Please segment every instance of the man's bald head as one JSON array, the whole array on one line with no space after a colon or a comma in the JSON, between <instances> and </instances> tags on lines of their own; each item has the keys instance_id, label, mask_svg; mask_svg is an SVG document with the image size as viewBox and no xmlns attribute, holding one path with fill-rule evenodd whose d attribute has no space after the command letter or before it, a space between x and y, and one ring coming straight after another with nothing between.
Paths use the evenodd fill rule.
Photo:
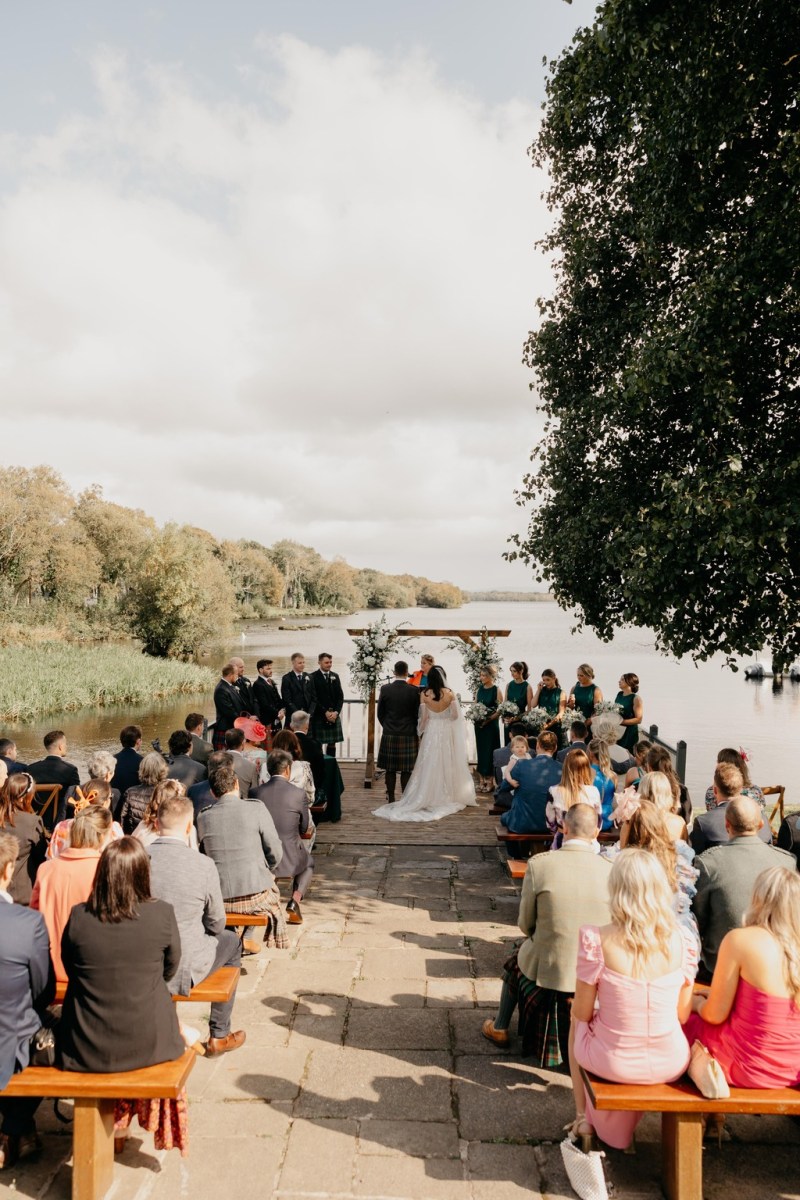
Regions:
<instances>
[{"instance_id":1,"label":"man's bald head","mask_svg":"<svg viewBox=\"0 0 800 1200\"><path fill-rule=\"evenodd\" d=\"M757 835L763 824L763 819L760 807L756 801L749 797L742 795L738 795L728 803L725 812L725 822L731 836L733 837Z\"/></svg>"},{"instance_id":2,"label":"man's bald head","mask_svg":"<svg viewBox=\"0 0 800 1200\"><path fill-rule=\"evenodd\" d=\"M563 821L566 838L576 838L591 841L597 837L598 831L598 819L596 809L588 804L578 803L569 808L564 815Z\"/></svg>"}]
</instances>

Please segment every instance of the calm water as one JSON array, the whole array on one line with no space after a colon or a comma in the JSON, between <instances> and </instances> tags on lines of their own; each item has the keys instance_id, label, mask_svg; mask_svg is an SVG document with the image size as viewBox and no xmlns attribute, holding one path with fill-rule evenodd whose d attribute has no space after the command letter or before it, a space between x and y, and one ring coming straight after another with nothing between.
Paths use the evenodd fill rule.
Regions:
<instances>
[{"instance_id":1,"label":"calm water","mask_svg":"<svg viewBox=\"0 0 800 1200\"><path fill-rule=\"evenodd\" d=\"M688 742L687 781L696 802L700 802L713 770L716 752L722 745L743 746L750 752L752 777L759 785L785 784L789 803L800 799L800 768L796 756L796 737L800 712L800 685L785 682L782 692L772 693L771 682L753 683L725 669L722 656L696 667L687 661L679 663L655 653L653 637L641 630L623 631L608 645L589 633L571 634L571 618L551 602L530 603L473 603L456 610L398 609L386 614L391 627L404 622L415 628L469 628L510 629L510 637L498 640L504 664L501 682L508 682L508 664L518 658L527 661L533 680L546 667L554 668L567 690L575 681L575 667L584 660L595 666L596 680L606 699L614 699L620 674L632 670L640 676L645 725L657 723L662 737L673 744L681 737ZM7 730L18 742L20 759L30 761L41 756L42 734L56 726L65 728L71 748L69 757L81 767L93 748L117 750L119 728L132 721L142 726L146 744L158 734L164 746L171 731L182 727L187 711L203 711L213 720L211 695L152 703L144 708L89 711ZM348 617L308 619L319 627L296 633L253 623L219 652L218 661L235 652L245 659L248 675L254 677L257 658L273 657L276 677L288 670L292 651L305 652L309 671L316 668L316 657L323 649L334 654L334 666L349 683L346 664L353 651L347 628L360 628L380 615L373 611ZM457 652L446 648L444 639L417 639L406 656L415 670L421 650L429 650L446 669L450 683L465 697L466 687ZM356 695L346 684L345 696Z\"/></svg>"}]
</instances>

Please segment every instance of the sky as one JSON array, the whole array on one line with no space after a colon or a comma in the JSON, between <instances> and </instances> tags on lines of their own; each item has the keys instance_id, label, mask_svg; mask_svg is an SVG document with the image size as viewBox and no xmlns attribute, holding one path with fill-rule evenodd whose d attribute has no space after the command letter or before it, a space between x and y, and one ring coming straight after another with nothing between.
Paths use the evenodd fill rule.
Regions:
<instances>
[{"instance_id":1,"label":"sky","mask_svg":"<svg viewBox=\"0 0 800 1200\"><path fill-rule=\"evenodd\" d=\"M541 116L546 68L594 13L594 0L270 0L190 0L136 5L104 0L32 0L0 9L0 375L6 463L53 465L76 490L98 482L108 499L227 537L272 542L289 537L360 567L445 578L471 590L535 587L530 569L502 561L509 535L526 527L514 497L542 426L520 357L537 299L553 286L547 264L534 245L552 221L541 196L547 181L526 156Z\"/></svg>"}]
</instances>

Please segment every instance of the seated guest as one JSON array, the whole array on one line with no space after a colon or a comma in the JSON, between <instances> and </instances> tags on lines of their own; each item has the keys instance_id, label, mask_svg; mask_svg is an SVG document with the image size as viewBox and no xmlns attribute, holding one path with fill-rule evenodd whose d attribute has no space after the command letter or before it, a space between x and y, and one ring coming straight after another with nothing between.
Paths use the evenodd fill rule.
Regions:
<instances>
[{"instance_id":1,"label":"seated guest","mask_svg":"<svg viewBox=\"0 0 800 1200\"><path fill-rule=\"evenodd\" d=\"M168 780L157 787L164 793L157 813L158 835L149 847L152 896L169 903L174 910L180 936L181 954L178 968L168 985L172 994L187 995L191 988L222 967L240 967L241 949L237 935L225 927L225 914L218 872L212 860L190 849L189 839L194 833L192 802L176 788L177 781ZM231 1032L231 1020L235 996L228 1001L211 1003L209 1026L209 1038L204 1047L205 1053L214 1056L239 1048L247 1038L244 1031Z\"/></svg>"},{"instance_id":2,"label":"seated guest","mask_svg":"<svg viewBox=\"0 0 800 1200\"><path fill-rule=\"evenodd\" d=\"M690 1048L680 1026L690 1013L697 958L695 940L679 926L673 908L670 884L658 858L644 850L626 849L619 853L610 872L609 889L611 921L606 925L584 925L579 934L576 986L571 1015L570 1056L576 1113L571 1132L586 1145L595 1130L601 1140L617 1148L627 1148L642 1113L595 1111L586 1095L580 1067L606 1080L631 1084L661 1084L681 1078L690 1061Z\"/></svg>"},{"instance_id":3,"label":"seated guest","mask_svg":"<svg viewBox=\"0 0 800 1200\"><path fill-rule=\"evenodd\" d=\"M183 785L177 779L166 779L156 785L141 822L136 827L131 835L141 842L145 847L149 847L159 836L160 831L158 817L158 813L163 802L169 799L186 795ZM194 850L198 850L198 844L196 831L193 824L189 837L189 845Z\"/></svg>"},{"instance_id":4,"label":"seated guest","mask_svg":"<svg viewBox=\"0 0 800 1200\"><path fill-rule=\"evenodd\" d=\"M0 833L13 836L18 843L13 872L7 890L13 902L24 905L29 904L33 885L38 868L45 858L47 844L44 827L40 816L32 811L32 803L34 795L34 781L28 772L18 772L8 777L0 790Z\"/></svg>"},{"instance_id":5,"label":"seated guest","mask_svg":"<svg viewBox=\"0 0 800 1200\"><path fill-rule=\"evenodd\" d=\"M652 743L645 738L635 743L631 753L634 761L634 766L628 769L624 782L624 787L638 786L646 775L646 761L647 755L652 748Z\"/></svg>"},{"instance_id":6,"label":"seated guest","mask_svg":"<svg viewBox=\"0 0 800 1200\"><path fill-rule=\"evenodd\" d=\"M595 738L590 741L588 748L588 754L594 776L594 782L601 797L601 810L602 814L601 829L605 831L611 830L613 823L611 814L614 809L617 780L610 757L608 744L602 738Z\"/></svg>"},{"instance_id":7,"label":"seated guest","mask_svg":"<svg viewBox=\"0 0 800 1200\"><path fill-rule=\"evenodd\" d=\"M192 801L194 812L194 821L196 825L199 812L209 807L216 801L211 789L210 780L206 779L199 782L188 789L187 794ZM221 766L233 767L233 757L228 751L213 751L208 760L207 768L210 775Z\"/></svg>"},{"instance_id":8,"label":"seated guest","mask_svg":"<svg viewBox=\"0 0 800 1200\"><path fill-rule=\"evenodd\" d=\"M774 865L757 876L748 910L744 913L743 926L727 933L720 944L714 974L708 996L694 996L692 1003L693 1012L683 1029L691 1046L696 1038L718 1062L730 1085L742 1088L769 1088L796 1087L800 1082L800 879L795 871Z\"/></svg>"},{"instance_id":9,"label":"seated guest","mask_svg":"<svg viewBox=\"0 0 800 1200\"><path fill-rule=\"evenodd\" d=\"M294 761L290 752L274 746L268 758L269 781L256 789L253 796L262 802L272 818L283 848L282 858L275 869L276 875L292 877L292 895L287 905L287 919L290 924L302 923L300 905L313 875L314 861L302 836L313 829L307 799L302 790L291 782L291 772ZM283 731L275 737L275 742L287 735L292 736L290 731Z\"/></svg>"},{"instance_id":10,"label":"seated guest","mask_svg":"<svg viewBox=\"0 0 800 1200\"><path fill-rule=\"evenodd\" d=\"M714 971L721 942L729 930L740 927L743 910L761 872L769 867L781 866L791 871L798 867L794 856L776 847L767 845L758 837L763 819L759 805L750 798L738 796L726 805L725 818L729 840L713 847L697 857L694 864L698 869L697 890L692 906L698 923L702 946L701 957L706 979L710 978Z\"/></svg>"},{"instance_id":11,"label":"seated guest","mask_svg":"<svg viewBox=\"0 0 800 1200\"><path fill-rule=\"evenodd\" d=\"M111 810L111 788L108 782L99 780L85 784L77 790L74 811L76 816L91 806ZM74 818L69 818L58 823L54 830L47 849L47 859L57 859L71 843L71 834ZM115 840L123 836L122 826L114 820L110 839Z\"/></svg>"},{"instance_id":12,"label":"seated guest","mask_svg":"<svg viewBox=\"0 0 800 1200\"><path fill-rule=\"evenodd\" d=\"M208 760L213 750L212 743L203 737L206 725L204 715L196 713L189 713L185 720L185 729L190 735L192 740L191 757L207 769Z\"/></svg>"},{"instance_id":13,"label":"seated guest","mask_svg":"<svg viewBox=\"0 0 800 1200\"><path fill-rule=\"evenodd\" d=\"M225 733L225 746L232 759L239 786L239 792L242 797L247 797L252 789L258 785L259 777L259 767L245 756L243 752L245 741L244 732L238 728L232 728Z\"/></svg>"},{"instance_id":14,"label":"seated guest","mask_svg":"<svg viewBox=\"0 0 800 1200\"><path fill-rule=\"evenodd\" d=\"M507 809L511 807L512 797L512 790L508 781L503 774L504 768L508 766L512 754L511 743L514 737L525 737L527 743L527 734L526 727L518 721L509 726L509 741L501 747L493 751L493 775L496 785L493 795L495 807Z\"/></svg>"},{"instance_id":15,"label":"seated guest","mask_svg":"<svg viewBox=\"0 0 800 1200\"><path fill-rule=\"evenodd\" d=\"M619 713L612 711L603 711L595 716L591 723L592 736L606 743L613 773L618 776L625 776L635 764L631 751L619 744L620 739L624 737L625 730Z\"/></svg>"},{"instance_id":16,"label":"seated guest","mask_svg":"<svg viewBox=\"0 0 800 1200\"><path fill-rule=\"evenodd\" d=\"M575 803L585 803L593 807L597 813L598 831L602 813L600 793L594 783L594 775L587 755L582 749L576 748L568 753L563 763L561 783L550 786L546 810L546 819L548 827L554 831L562 829L564 813Z\"/></svg>"},{"instance_id":17,"label":"seated guest","mask_svg":"<svg viewBox=\"0 0 800 1200\"><path fill-rule=\"evenodd\" d=\"M569 1002L574 992L579 928L585 924L609 919L608 884L611 869L607 860L593 853L598 824L595 809L580 803L569 809L564 818L564 853L536 855L529 860L523 883L518 923L526 939L505 963L503 986L497 1016L484 1022L482 1034L497 1045L509 1044L509 1029L515 1008L519 1008L519 1032L523 1042L522 1055L533 1055L538 1066L549 1069L568 1064ZM542 735L555 740L555 734Z\"/></svg>"},{"instance_id":18,"label":"seated guest","mask_svg":"<svg viewBox=\"0 0 800 1200\"><path fill-rule=\"evenodd\" d=\"M185 730L176 730L169 737L169 750L172 760L168 770L168 778L178 780L187 789L207 776L206 768L191 756L192 746L191 735Z\"/></svg>"},{"instance_id":19,"label":"seated guest","mask_svg":"<svg viewBox=\"0 0 800 1200\"><path fill-rule=\"evenodd\" d=\"M156 784L167 778L168 766L162 755L154 751L145 755L139 766L139 784L128 789L124 794L118 818L126 835L130 835L142 819Z\"/></svg>"},{"instance_id":20,"label":"seated guest","mask_svg":"<svg viewBox=\"0 0 800 1200\"><path fill-rule=\"evenodd\" d=\"M273 739L273 750L280 750L289 754L291 759L291 766L290 781L304 792L309 807L314 804L316 791L312 774L310 764L303 759L302 749L296 735L290 730L281 730ZM269 770L266 777L269 778Z\"/></svg>"},{"instance_id":21,"label":"seated guest","mask_svg":"<svg viewBox=\"0 0 800 1200\"><path fill-rule=\"evenodd\" d=\"M61 940L73 906L86 901L91 893L101 853L106 844L112 839L112 817L108 807L89 805L75 817L72 823L70 842L54 860L46 862L40 867L31 897L31 907L42 912L49 933L51 955L57 981L66 983L67 977L61 955Z\"/></svg>"},{"instance_id":22,"label":"seated guest","mask_svg":"<svg viewBox=\"0 0 800 1200\"><path fill-rule=\"evenodd\" d=\"M679 923L695 938L698 955L700 950L700 939L696 919L691 909L691 904L696 892L697 869L693 864L695 853L685 841L673 839L664 814L652 803L644 799L629 821L625 846L646 850L655 855L663 866L672 890L674 910Z\"/></svg>"},{"instance_id":23,"label":"seated guest","mask_svg":"<svg viewBox=\"0 0 800 1200\"><path fill-rule=\"evenodd\" d=\"M262 723L254 718L244 716L236 719L235 728L241 731L245 737L240 753L258 768L258 780L263 783L268 776L266 764L267 760L267 753L263 745L267 736L268 730Z\"/></svg>"},{"instance_id":24,"label":"seated guest","mask_svg":"<svg viewBox=\"0 0 800 1200\"><path fill-rule=\"evenodd\" d=\"M77 1071L109 1073L129 1071L182 1057L185 1050L174 1005L166 985L179 968L181 945L174 911L170 905L151 896L149 858L142 844L129 836L108 844L101 855L92 892L87 901L73 907L62 940L62 957L68 980L59 1031L64 1069Z\"/></svg>"},{"instance_id":25,"label":"seated guest","mask_svg":"<svg viewBox=\"0 0 800 1200\"><path fill-rule=\"evenodd\" d=\"M29 770L27 764L18 761L17 756L17 747L14 741L3 737L0 741L0 762L4 763L8 774L11 775L17 772Z\"/></svg>"},{"instance_id":26,"label":"seated guest","mask_svg":"<svg viewBox=\"0 0 800 1200\"><path fill-rule=\"evenodd\" d=\"M562 768L554 757L558 743L556 734L547 731L539 734L536 743L536 756L532 758L522 758L515 764L510 773L514 789L511 809L501 815L500 821L510 832L519 833L547 832L549 827L545 816L550 794L550 789L561 781Z\"/></svg>"},{"instance_id":27,"label":"seated guest","mask_svg":"<svg viewBox=\"0 0 800 1200\"><path fill-rule=\"evenodd\" d=\"M47 752L45 758L30 765L29 772L36 784L52 784L59 785L61 789L57 807L48 807L45 813L46 802L41 803L34 800L34 810L42 809L45 826L49 831L65 815L67 802L70 798L75 787L79 785L79 777L77 767L66 761L67 747L66 737L63 731L57 730L44 735L44 746Z\"/></svg>"},{"instance_id":28,"label":"seated guest","mask_svg":"<svg viewBox=\"0 0 800 1200\"><path fill-rule=\"evenodd\" d=\"M644 775L638 789L628 788L618 798L617 806L613 815L620 828L619 848L624 849L627 843L629 819L642 802L650 802L663 814L672 842L688 843L689 837L685 822L676 809L673 793L668 779L660 771Z\"/></svg>"},{"instance_id":29,"label":"seated guest","mask_svg":"<svg viewBox=\"0 0 800 1200\"><path fill-rule=\"evenodd\" d=\"M763 811L766 807L766 798L761 788L753 784L750 775L747 760L743 753L732 748L722 748L717 755L717 765L725 763L729 764L736 768L741 774L743 783L740 793L755 800ZM717 804L713 782L706 791L705 802L707 811L712 811Z\"/></svg>"},{"instance_id":30,"label":"seated guest","mask_svg":"<svg viewBox=\"0 0 800 1200\"><path fill-rule=\"evenodd\" d=\"M122 748L114 757L116 766L111 782L113 788L119 791L123 797L128 789L136 787L140 779L139 772L143 757L140 751L142 739L142 729L136 725L129 725L121 730L119 737Z\"/></svg>"},{"instance_id":31,"label":"seated guest","mask_svg":"<svg viewBox=\"0 0 800 1200\"><path fill-rule=\"evenodd\" d=\"M743 779L740 771L730 763L719 763L715 769L713 788L715 804L711 811L700 814L695 818L690 837L693 848L699 854L712 847L728 841L726 825L726 809L731 800L742 794ZM758 835L767 845L772 843L771 831L768 823L762 821Z\"/></svg>"},{"instance_id":32,"label":"seated guest","mask_svg":"<svg viewBox=\"0 0 800 1200\"><path fill-rule=\"evenodd\" d=\"M3 1002L0 1006L0 1091L4 1090L13 1074L29 1066L31 1038L41 1026L44 1012L54 995L54 978L50 958L47 928L41 914L27 907L14 903L9 892L20 842L8 833L0 833L0 976ZM33 1120L40 1098L0 1098L0 1115L3 1119L0 1134L0 1170L9 1169L20 1159L34 1154L40 1147Z\"/></svg>"},{"instance_id":33,"label":"seated guest","mask_svg":"<svg viewBox=\"0 0 800 1200\"><path fill-rule=\"evenodd\" d=\"M113 787L112 782L116 769L116 758L107 751L97 751L90 757L87 766L90 781L108 782L110 787L110 804L112 813L117 813L121 803L121 793L117 788ZM85 792L86 784L81 789Z\"/></svg>"},{"instance_id":34,"label":"seated guest","mask_svg":"<svg viewBox=\"0 0 800 1200\"><path fill-rule=\"evenodd\" d=\"M308 713L297 709L291 716L290 727L297 737L303 753L303 759L310 764L315 787L317 793L324 793L325 781L325 771L324 754L321 744L308 733L310 717Z\"/></svg>"},{"instance_id":35,"label":"seated guest","mask_svg":"<svg viewBox=\"0 0 800 1200\"><path fill-rule=\"evenodd\" d=\"M216 769L209 780L216 803L198 814L197 827L201 850L215 862L219 875L226 912L241 914L266 913L270 920L264 941L279 948L288 948L289 944L280 896L272 872L282 857L283 849L272 819L264 805L240 798L235 768L224 766ZM262 946L249 938L254 928L244 923L243 948L246 954L258 953Z\"/></svg>"},{"instance_id":36,"label":"seated guest","mask_svg":"<svg viewBox=\"0 0 800 1200\"><path fill-rule=\"evenodd\" d=\"M508 761L502 769L501 773L505 781L513 788L519 786L517 781L512 780L511 772L516 763L522 760L531 760L528 741L526 735L511 735L508 744L511 751Z\"/></svg>"},{"instance_id":37,"label":"seated guest","mask_svg":"<svg viewBox=\"0 0 800 1200\"><path fill-rule=\"evenodd\" d=\"M576 719L571 723L569 731L568 745L557 753L557 760L562 764L565 762L567 754L574 749L578 749L586 751L587 747L588 727L582 720Z\"/></svg>"},{"instance_id":38,"label":"seated guest","mask_svg":"<svg viewBox=\"0 0 800 1200\"><path fill-rule=\"evenodd\" d=\"M664 774L669 781L673 796L674 810L678 812L688 827L691 821L693 808L692 803L687 787L681 783L673 765L669 752L664 746L653 746L646 756L645 765L647 773L657 772Z\"/></svg>"}]
</instances>

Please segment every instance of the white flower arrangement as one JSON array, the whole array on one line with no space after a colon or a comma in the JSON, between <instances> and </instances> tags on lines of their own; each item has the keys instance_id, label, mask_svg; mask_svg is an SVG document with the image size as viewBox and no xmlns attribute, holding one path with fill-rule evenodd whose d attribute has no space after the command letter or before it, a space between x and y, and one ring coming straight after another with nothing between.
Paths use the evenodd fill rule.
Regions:
<instances>
[{"instance_id":1,"label":"white flower arrangement","mask_svg":"<svg viewBox=\"0 0 800 1200\"><path fill-rule=\"evenodd\" d=\"M462 668L471 691L476 693L480 685L480 676L482 671L491 666L497 668L501 663L501 659L497 649L495 640L487 636L484 629L477 644L468 643L460 639L450 639L447 646L458 651L462 659Z\"/></svg>"},{"instance_id":2,"label":"white flower arrangement","mask_svg":"<svg viewBox=\"0 0 800 1200\"><path fill-rule=\"evenodd\" d=\"M519 706L511 701L505 700L498 705L496 710L501 717L513 718L519 716Z\"/></svg>"},{"instance_id":3,"label":"white flower arrangement","mask_svg":"<svg viewBox=\"0 0 800 1200\"><path fill-rule=\"evenodd\" d=\"M487 719L490 714L489 708L484 704L477 702L473 702L464 707L464 714L465 720L477 723L481 723Z\"/></svg>"},{"instance_id":4,"label":"white flower arrangement","mask_svg":"<svg viewBox=\"0 0 800 1200\"><path fill-rule=\"evenodd\" d=\"M552 718L550 713L543 706L538 706L531 709L520 717L520 721L533 733L538 734L542 729Z\"/></svg>"},{"instance_id":5,"label":"white flower arrangement","mask_svg":"<svg viewBox=\"0 0 800 1200\"><path fill-rule=\"evenodd\" d=\"M602 701L595 705L594 716L597 716L602 713L615 713L621 716L623 711L622 706L613 702L607 701Z\"/></svg>"},{"instance_id":6,"label":"white flower arrangement","mask_svg":"<svg viewBox=\"0 0 800 1200\"><path fill-rule=\"evenodd\" d=\"M353 657L348 664L354 686L364 700L368 699L371 691L377 686L384 672L384 665L391 651L396 651L406 645L407 641L403 636L399 628L389 629L385 614L379 620L368 626L362 635L354 637L355 649Z\"/></svg>"},{"instance_id":7,"label":"white flower arrangement","mask_svg":"<svg viewBox=\"0 0 800 1200\"><path fill-rule=\"evenodd\" d=\"M564 734L568 735L571 729L573 722L584 722L585 719L580 709L567 707L561 716L560 721L561 728Z\"/></svg>"}]
</instances>

